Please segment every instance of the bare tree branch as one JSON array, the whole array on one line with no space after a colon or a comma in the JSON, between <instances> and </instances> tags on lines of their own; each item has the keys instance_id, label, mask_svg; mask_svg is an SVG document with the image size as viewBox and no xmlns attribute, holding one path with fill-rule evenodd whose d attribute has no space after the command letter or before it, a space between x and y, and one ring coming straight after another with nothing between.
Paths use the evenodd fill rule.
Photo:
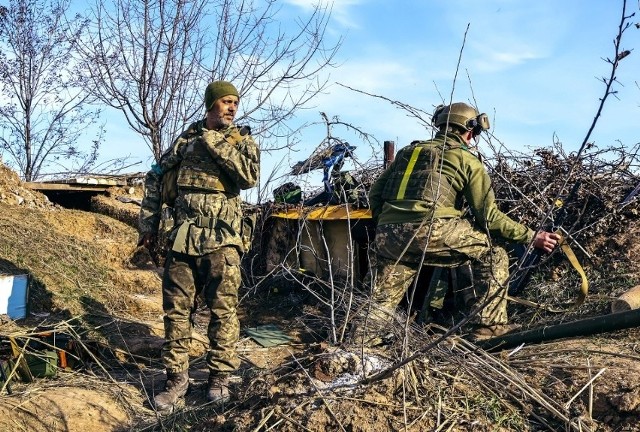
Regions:
<instances>
[{"instance_id":1,"label":"bare tree branch","mask_svg":"<svg viewBox=\"0 0 640 432\"><path fill-rule=\"evenodd\" d=\"M12 0L2 12L0 19L0 91L6 100L0 107L0 115L4 120L0 125L0 148L9 155L25 180L32 181L41 176L49 165L54 163L70 170L78 163L86 169L95 163L101 139L100 130L87 153L80 150L76 144L87 128L98 120L99 110L88 110L91 98L85 91L86 84L80 69L75 41L87 31L87 20L78 15L69 20L65 17L71 3L67 0L48 1L40 0Z\"/></svg>"},{"instance_id":2,"label":"bare tree branch","mask_svg":"<svg viewBox=\"0 0 640 432\"><path fill-rule=\"evenodd\" d=\"M193 121L202 108L204 88L209 81L221 79L233 82L238 88L243 101L237 122L251 124L254 134L260 135L263 151L277 147L274 138L293 135L296 131L285 123L298 110L308 105L312 98L325 88L326 80L319 78L321 71L330 66L340 43L326 49L323 41L331 10L316 5L308 18L298 22L291 35L282 28L278 18L279 0L256 1L230 0L199 0L188 2L173 0L144 1L132 0L116 0L114 4L105 0L98 0L93 11L94 27L90 38L84 41L84 54L93 85L92 91L106 104L122 112L131 128L141 135L157 160L186 123Z\"/></svg>"},{"instance_id":3,"label":"bare tree branch","mask_svg":"<svg viewBox=\"0 0 640 432\"><path fill-rule=\"evenodd\" d=\"M156 159L160 157L170 141L197 113L202 105L202 65L205 42L203 23L208 0L188 2L163 0L157 1L116 0L115 3L98 0L93 10L94 27L92 33L82 44L87 70L93 85L91 90L102 102L122 112L131 128L143 137Z\"/></svg>"},{"instance_id":4,"label":"bare tree branch","mask_svg":"<svg viewBox=\"0 0 640 432\"><path fill-rule=\"evenodd\" d=\"M293 135L296 131L287 122L298 111L308 106L312 99L327 88L328 77L321 77L321 72L333 65L332 61L340 45L340 40L330 46L325 46L325 34L332 10L317 4L307 18L295 20L296 29L288 33L283 29L278 15L281 11L279 7L279 0L267 0L262 2L229 0L222 0L214 15L217 17L218 29L213 45L210 72L211 79L227 78L237 83L245 101L243 105L244 111L237 121L249 121L254 132L262 137L262 151L276 148L275 138Z\"/></svg>"}]
</instances>

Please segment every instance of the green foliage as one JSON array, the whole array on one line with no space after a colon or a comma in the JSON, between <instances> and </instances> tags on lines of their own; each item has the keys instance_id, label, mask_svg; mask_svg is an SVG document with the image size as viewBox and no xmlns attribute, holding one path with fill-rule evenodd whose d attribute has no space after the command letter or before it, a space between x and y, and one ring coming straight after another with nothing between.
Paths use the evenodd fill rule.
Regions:
<instances>
[{"instance_id":1,"label":"green foliage","mask_svg":"<svg viewBox=\"0 0 640 432\"><path fill-rule=\"evenodd\" d=\"M504 431L525 431L530 430L529 426L529 422L520 410L514 407L504 399L490 393L474 392L460 401L466 413L471 414L473 430L481 430ZM465 417L461 413L460 417Z\"/></svg>"}]
</instances>

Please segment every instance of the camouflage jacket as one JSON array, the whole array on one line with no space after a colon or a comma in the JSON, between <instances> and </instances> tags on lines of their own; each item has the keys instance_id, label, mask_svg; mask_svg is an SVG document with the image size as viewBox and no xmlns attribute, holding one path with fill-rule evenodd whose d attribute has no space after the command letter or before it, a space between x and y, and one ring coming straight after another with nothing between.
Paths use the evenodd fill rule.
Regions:
<instances>
[{"instance_id":1,"label":"camouflage jacket","mask_svg":"<svg viewBox=\"0 0 640 432\"><path fill-rule=\"evenodd\" d=\"M163 175L173 169L177 169L178 194L174 206L174 227L169 237L174 251L200 257L222 246L235 246L243 252L243 244L241 236L242 218L241 199L238 191L253 187L259 178L260 151L251 135L244 135L237 143L229 134L237 128L233 125L221 131L205 129L205 119L191 124L174 142L147 174L145 178L145 193L139 217L139 232L141 236L148 233L157 234L162 210L161 184Z\"/></svg>"},{"instance_id":2,"label":"camouflage jacket","mask_svg":"<svg viewBox=\"0 0 640 432\"><path fill-rule=\"evenodd\" d=\"M534 237L534 231L513 220L497 208L490 178L480 160L467 149L466 144L462 138L454 134L447 135L437 134L432 141L416 141L399 151L394 161L372 185L369 196L373 216L378 225L420 222L434 218L454 218L463 216L462 204L465 200L475 217L476 226L494 236L516 242L527 243ZM414 185L409 178L412 173L420 173L429 170L436 173L443 179L437 186L438 192L433 195L442 195L433 200L411 199L383 199L387 183L399 178L404 178L404 184L420 189L431 188L428 184ZM417 147L439 145L438 169L418 165L429 164L429 160L415 157ZM422 181L434 178L416 174Z\"/></svg>"}]
</instances>

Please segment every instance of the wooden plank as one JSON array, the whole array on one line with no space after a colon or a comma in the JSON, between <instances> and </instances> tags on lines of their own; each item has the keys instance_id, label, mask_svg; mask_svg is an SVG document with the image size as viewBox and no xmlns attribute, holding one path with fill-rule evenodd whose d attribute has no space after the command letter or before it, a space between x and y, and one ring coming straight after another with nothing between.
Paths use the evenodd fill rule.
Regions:
<instances>
[{"instance_id":1,"label":"wooden plank","mask_svg":"<svg viewBox=\"0 0 640 432\"><path fill-rule=\"evenodd\" d=\"M112 185L86 184L53 183L31 182L26 182L22 185L32 190L43 191L67 191L74 192L72 191L105 192L110 188L115 187Z\"/></svg>"},{"instance_id":2,"label":"wooden plank","mask_svg":"<svg viewBox=\"0 0 640 432\"><path fill-rule=\"evenodd\" d=\"M115 178L91 177L78 177L76 178L71 178L59 180L53 180L43 182L48 183L59 184L63 183L68 184L80 184L101 185L122 186L126 185L126 179L122 179L119 181Z\"/></svg>"}]
</instances>

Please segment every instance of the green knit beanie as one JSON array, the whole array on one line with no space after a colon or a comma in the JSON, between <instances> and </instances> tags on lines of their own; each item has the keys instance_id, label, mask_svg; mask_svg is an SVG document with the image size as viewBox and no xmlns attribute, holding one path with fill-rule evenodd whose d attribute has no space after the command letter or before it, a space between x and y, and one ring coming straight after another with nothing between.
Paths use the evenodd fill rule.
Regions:
<instances>
[{"instance_id":1,"label":"green knit beanie","mask_svg":"<svg viewBox=\"0 0 640 432\"><path fill-rule=\"evenodd\" d=\"M229 95L233 95L239 98L238 90L229 82L225 81L215 81L208 85L205 91L205 106L207 111L211 110L215 101L220 98Z\"/></svg>"}]
</instances>

